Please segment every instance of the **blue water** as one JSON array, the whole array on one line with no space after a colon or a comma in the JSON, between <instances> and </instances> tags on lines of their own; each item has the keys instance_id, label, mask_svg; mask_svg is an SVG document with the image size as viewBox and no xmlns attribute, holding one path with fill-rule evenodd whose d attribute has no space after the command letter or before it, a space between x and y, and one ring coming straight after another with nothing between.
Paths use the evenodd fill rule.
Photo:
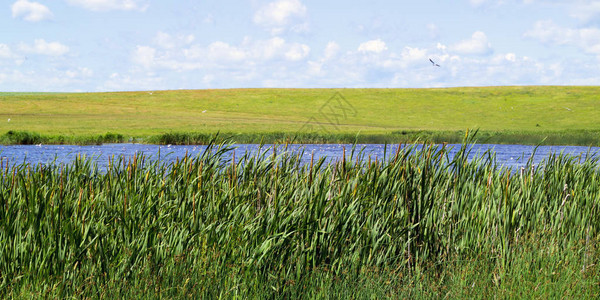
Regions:
<instances>
[{"instance_id":1,"label":"blue water","mask_svg":"<svg viewBox=\"0 0 600 300\"><path fill-rule=\"evenodd\" d=\"M190 145L186 146L175 146L136 144L105 144L103 145L84 146L64 145L22 145L0 146L0 158L3 165L10 164L19 164L25 162L32 164L57 162L62 163L68 163L72 161L79 155L94 159L102 169L107 167L109 158L122 156L129 157L141 152L156 160L160 156L161 160L169 162L182 157L186 154L193 156L201 154L207 146ZM470 158L481 154L490 149L496 153L496 159L498 163L507 167L517 168L525 165L535 148L534 146L516 145L474 144L471 153ZM304 150L303 162L309 162L313 153L315 160L325 156L327 161L340 159L343 155L345 147L347 158L353 145L345 144L308 144L306 145L289 145L287 150L294 151ZM585 158L588 153L596 156L600 154L600 148L596 147L562 146L539 146L535 152L534 161L537 164L551 153L564 153ZM362 149L365 157L382 159L385 151L388 158L394 155L398 145L365 144L367 145L356 145L357 151ZM259 150L259 145L252 144L235 145L235 151L238 158L247 152L254 154ZM451 157L459 149L460 145L450 144L451 149L450 153ZM264 150L270 145L264 145L262 149Z\"/></svg>"}]
</instances>

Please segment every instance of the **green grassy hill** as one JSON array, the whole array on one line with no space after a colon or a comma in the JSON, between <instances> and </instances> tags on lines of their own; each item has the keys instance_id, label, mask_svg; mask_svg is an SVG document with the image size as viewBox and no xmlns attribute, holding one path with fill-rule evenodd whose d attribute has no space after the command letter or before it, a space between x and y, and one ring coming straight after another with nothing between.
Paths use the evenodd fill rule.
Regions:
<instances>
[{"instance_id":1,"label":"green grassy hill","mask_svg":"<svg viewBox=\"0 0 600 300\"><path fill-rule=\"evenodd\" d=\"M134 140L155 143L203 143L210 135L220 132L222 136L233 136L236 142L283 141L296 137L295 142L351 142L358 136L358 142L403 142L420 138L440 142L455 142L461 139L466 129L480 129L480 142L537 144L545 138L545 144L565 144L598 145L600 138L600 109L598 105L600 87L548 86L529 86L525 87L491 87L424 89L248 89L97 93L0 93L0 142L5 143L80 143Z\"/></svg>"}]
</instances>

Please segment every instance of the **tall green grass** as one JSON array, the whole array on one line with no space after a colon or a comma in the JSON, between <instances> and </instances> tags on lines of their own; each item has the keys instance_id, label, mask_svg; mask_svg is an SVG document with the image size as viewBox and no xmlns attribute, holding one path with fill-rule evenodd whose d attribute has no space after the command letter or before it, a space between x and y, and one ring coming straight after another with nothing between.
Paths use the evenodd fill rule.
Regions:
<instances>
[{"instance_id":1,"label":"tall green grass","mask_svg":"<svg viewBox=\"0 0 600 300\"><path fill-rule=\"evenodd\" d=\"M16 144L23 145L46 144L69 144L84 145L110 143L122 143L126 141L124 136L122 134L110 133L95 135L69 136L58 135L54 136L44 135L35 132L25 131L13 131L11 130L0 136L0 145L9 145Z\"/></svg>"},{"instance_id":2,"label":"tall green grass","mask_svg":"<svg viewBox=\"0 0 600 300\"><path fill-rule=\"evenodd\" d=\"M315 298L348 297L394 298L401 297L596 297L600 296L598 258L600 186L599 159L551 155L540 165L527 164L523 169L513 170L497 165L493 151L471 161L467 160L471 140L467 139L456 156L450 157L447 147L406 145L386 161L367 156L356 149L346 149L344 159L330 163L312 158L309 164L300 164L301 153L264 149L253 155L235 152L232 146L211 144L201 156L187 156L169 164L142 155L113 158L107 170L101 170L92 160L82 157L69 164L32 165L25 163L0 167L0 297L201 297L205 298L308 297Z\"/></svg>"},{"instance_id":3,"label":"tall green grass","mask_svg":"<svg viewBox=\"0 0 600 300\"><path fill-rule=\"evenodd\" d=\"M452 131L401 130L380 134L355 132L357 133L339 132L322 133L312 132L295 132L243 133L223 132L217 135L218 141L225 143L234 143L256 144L263 143L270 144L277 143L318 144L337 143L350 144L354 143L367 144L383 144L410 143L426 141L439 144L446 143L461 143L466 131L460 130ZM153 144L192 145L204 145L210 143L216 134L196 132L171 132L147 136L127 136L116 133L110 133L95 135L70 136L62 135L44 135L29 131L9 131L0 136L0 144L76 144L80 145L93 144L133 142ZM501 132L491 131L479 131L478 138L481 143L496 144L560 145L600 146L600 132L591 130L572 130L568 131L544 132L530 132L508 131Z\"/></svg>"}]
</instances>

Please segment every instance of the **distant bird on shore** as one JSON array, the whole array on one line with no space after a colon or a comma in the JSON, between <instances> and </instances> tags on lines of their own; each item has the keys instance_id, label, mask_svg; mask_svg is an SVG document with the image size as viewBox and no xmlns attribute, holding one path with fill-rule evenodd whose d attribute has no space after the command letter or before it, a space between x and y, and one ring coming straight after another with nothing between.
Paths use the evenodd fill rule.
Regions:
<instances>
[{"instance_id":1,"label":"distant bird on shore","mask_svg":"<svg viewBox=\"0 0 600 300\"><path fill-rule=\"evenodd\" d=\"M7 122L10 122L11 119L9 117Z\"/></svg>"},{"instance_id":2,"label":"distant bird on shore","mask_svg":"<svg viewBox=\"0 0 600 300\"><path fill-rule=\"evenodd\" d=\"M436 63L430 58L429 60L432 64L434 66L440 67L440 65Z\"/></svg>"},{"instance_id":3,"label":"distant bird on shore","mask_svg":"<svg viewBox=\"0 0 600 300\"><path fill-rule=\"evenodd\" d=\"M203 110L202 113L206 113L207 111L208 110Z\"/></svg>"}]
</instances>

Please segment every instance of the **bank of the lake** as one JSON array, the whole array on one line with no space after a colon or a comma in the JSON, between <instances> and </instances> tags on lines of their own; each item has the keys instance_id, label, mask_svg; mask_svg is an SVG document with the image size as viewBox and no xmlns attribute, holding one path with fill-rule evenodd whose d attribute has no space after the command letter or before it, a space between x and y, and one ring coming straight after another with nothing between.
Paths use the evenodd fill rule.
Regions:
<instances>
[{"instance_id":1,"label":"bank of the lake","mask_svg":"<svg viewBox=\"0 0 600 300\"><path fill-rule=\"evenodd\" d=\"M0 145L35 145L39 144L60 145L96 145L110 143L122 143L131 142L147 144L172 145L207 145L216 135L219 142L243 144L261 143L268 144L345 144L352 143L367 144L434 143L439 144L448 143L452 144L459 143L464 139L466 131L435 131L404 130L386 133L374 134L360 133L321 133L317 132L303 133L270 132L260 133L245 133L219 132L215 134L196 132L171 132L160 134L144 136L129 136L118 133L109 133L94 135L47 135L26 131L9 131L0 136ZM512 131L500 132L479 130L477 136L477 142L487 144L554 145L589 146L595 147L600 145L600 131L590 130L571 130L540 132Z\"/></svg>"},{"instance_id":2,"label":"bank of the lake","mask_svg":"<svg viewBox=\"0 0 600 300\"><path fill-rule=\"evenodd\" d=\"M480 142L503 144L538 144L598 146L600 142L600 109L597 104L600 87L560 86L514 86L430 89L247 89L152 91L105 93L0 93L0 144L90 144L134 141L148 143L177 144L204 144L217 132L237 143L273 143L277 142L316 143L395 143L427 140L437 143L457 143L461 141L467 128L480 129Z\"/></svg>"}]
</instances>

